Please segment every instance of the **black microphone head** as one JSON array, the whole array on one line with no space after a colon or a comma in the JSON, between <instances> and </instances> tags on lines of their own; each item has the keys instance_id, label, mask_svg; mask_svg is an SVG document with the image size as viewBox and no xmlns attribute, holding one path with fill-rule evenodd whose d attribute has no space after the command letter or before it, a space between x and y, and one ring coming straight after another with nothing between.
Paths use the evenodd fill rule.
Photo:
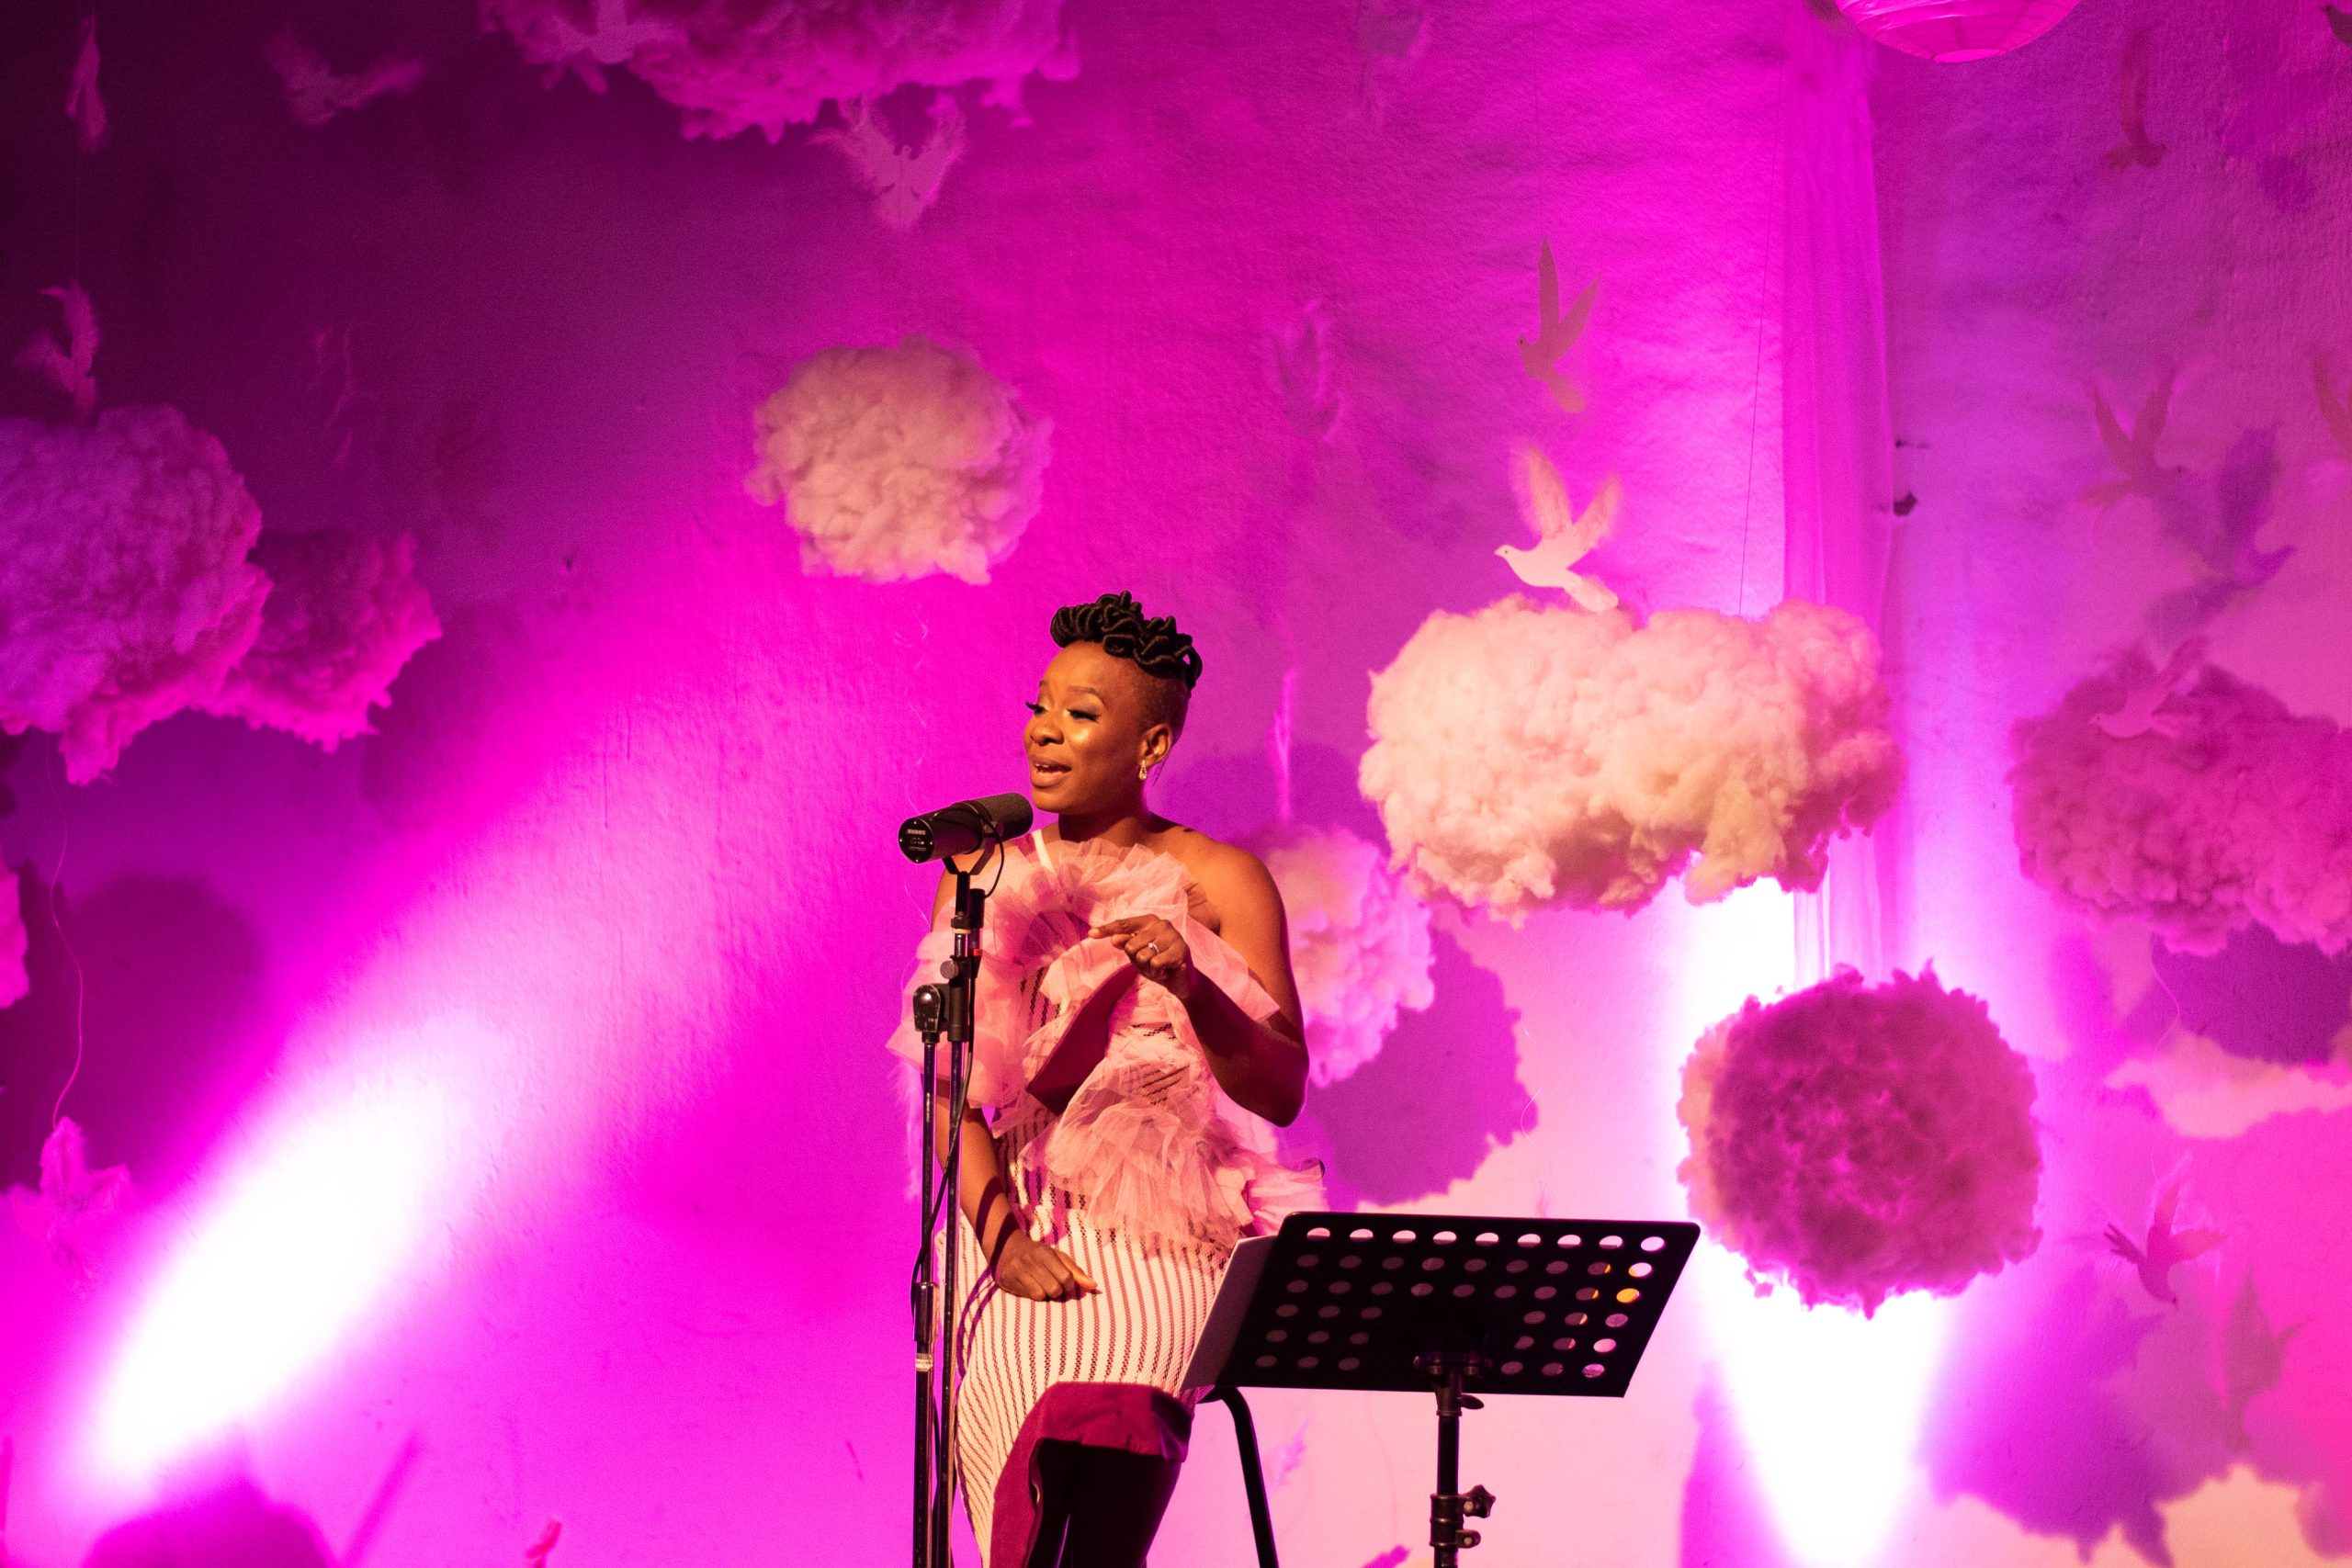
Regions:
<instances>
[{"instance_id":1,"label":"black microphone head","mask_svg":"<svg viewBox=\"0 0 2352 1568\"><path fill-rule=\"evenodd\" d=\"M1028 831L1035 818L1029 799L1020 794L1002 794L962 802L906 820L898 831L900 851L911 861L920 862L970 852L990 842L1012 839Z\"/></svg>"},{"instance_id":2,"label":"black microphone head","mask_svg":"<svg viewBox=\"0 0 2352 1568\"><path fill-rule=\"evenodd\" d=\"M1017 838L1030 831L1034 822L1034 811L1031 802L1025 795L1016 793L1006 793L980 798L972 803L990 821L992 836L1001 839Z\"/></svg>"}]
</instances>

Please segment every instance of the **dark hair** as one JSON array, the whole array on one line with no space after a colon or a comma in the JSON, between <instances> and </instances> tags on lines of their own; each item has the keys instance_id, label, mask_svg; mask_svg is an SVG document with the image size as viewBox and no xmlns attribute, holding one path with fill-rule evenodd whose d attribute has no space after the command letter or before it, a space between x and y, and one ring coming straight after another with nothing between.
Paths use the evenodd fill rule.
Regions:
<instances>
[{"instance_id":1,"label":"dark hair","mask_svg":"<svg viewBox=\"0 0 2352 1568\"><path fill-rule=\"evenodd\" d=\"M1178 629L1173 616L1146 617L1130 592L1105 593L1090 604L1063 606L1054 614L1050 633L1058 647L1082 642L1099 644L1106 653L1134 664L1150 680L1150 722L1167 722L1181 734L1191 694L1202 672L1202 660L1190 637Z\"/></svg>"}]
</instances>

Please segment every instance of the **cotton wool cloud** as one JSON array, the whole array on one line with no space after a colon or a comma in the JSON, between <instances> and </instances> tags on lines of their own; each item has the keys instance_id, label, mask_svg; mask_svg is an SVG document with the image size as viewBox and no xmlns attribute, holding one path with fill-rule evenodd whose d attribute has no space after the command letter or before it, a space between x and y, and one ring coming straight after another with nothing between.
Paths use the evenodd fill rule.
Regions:
<instances>
[{"instance_id":1,"label":"cotton wool cloud","mask_svg":"<svg viewBox=\"0 0 2352 1568\"><path fill-rule=\"evenodd\" d=\"M1888 1296L1911 1291L1954 1295L1974 1280L2031 1256L2041 1239L2033 1221L2041 1161L2031 1110L2036 1088L2028 1063L2003 1039L1981 999L1943 987L1931 972L1871 987L1851 969L1770 1006L1751 998L1740 1012L1707 1032L1686 1064L1679 1111L1691 1151L1679 1168L1693 1216L1761 1279L1786 1282L1809 1306L1834 1303L1872 1312Z\"/></svg>"},{"instance_id":2,"label":"cotton wool cloud","mask_svg":"<svg viewBox=\"0 0 2352 1568\"><path fill-rule=\"evenodd\" d=\"M2052 712L2018 722L2012 734L2012 823L2023 873L2075 908L2103 917L2143 920L2181 952L2218 953L2233 931L2258 922L2286 942L2311 942L2332 953L2352 945L2352 736L2324 717L2295 716L2273 694L2212 666L2165 699L2147 732L2117 739L2095 722L2148 686L2153 663L2137 650L2075 686Z\"/></svg>"},{"instance_id":3,"label":"cotton wool cloud","mask_svg":"<svg viewBox=\"0 0 2352 1568\"><path fill-rule=\"evenodd\" d=\"M1433 998L1430 910L1389 865L1379 847L1341 828L1284 828L1259 845L1259 852L1281 891L1288 920L1291 957L1306 1021L1312 1081L1318 1087L1341 1082L1374 1058L1403 1011L1426 1010Z\"/></svg>"},{"instance_id":4,"label":"cotton wool cloud","mask_svg":"<svg viewBox=\"0 0 2352 1568\"><path fill-rule=\"evenodd\" d=\"M212 699L258 633L269 581L246 558L260 533L260 511L218 441L169 406L107 409L87 424L56 425L0 418L0 727L14 734L36 728L58 734L69 779L85 783L112 766L130 739L149 724Z\"/></svg>"},{"instance_id":5,"label":"cotton wool cloud","mask_svg":"<svg viewBox=\"0 0 2352 1568\"><path fill-rule=\"evenodd\" d=\"M414 574L416 541L407 535L387 540L334 532L264 536L251 557L272 582L258 635L245 656L230 670L218 695L204 705L211 711L288 731L331 751L342 741L369 732L368 709L390 703L391 682L411 656L441 631L425 590Z\"/></svg>"},{"instance_id":6,"label":"cotton wool cloud","mask_svg":"<svg viewBox=\"0 0 2352 1568\"><path fill-rule=\"evenodd\" d=\"M1818 886L1830 838L1867 828L1892 806L1903 773L1875 639L1860 620L1838 609L1791 599L1758 621L1692 609L1664 611L1642 625L1621 609L1593 615L1512 595L1472 614L1433 614L1374 680L1361 789L1378 807L1395 860L1423 888L1514 919L1543 908L1638 909L1678 875L1692 902L1707 902L1767 875L1793 889Z\"/></svg>"},{"instance_id":7,"label":"cotton wool cloud","mask_svg":"<svg viewBox=\"0 0 2352 1568\"><path fill-rule=\"evenodd\" d=\"M482 0L482 18L513 35L526 60L557 73L571 70L602 91L605 66L624 66L683 111L682 129L688 137L727 138L756 127L773 142L787 126L810 123L827 103L871 98L904 86L952 87L980 82L1001 102L1017 105L1021 85L1033 75L1063 80L1075 72L1075 56L1064 35L1060 0L854 0L820 6L802 0L705 0L700 4L645 4L636 0Z\"/></svg>"},{"instance_id":8,"label":"cotton wool cloud","mask_svg":"<svg viewBox=\"0 0 2352 1568\"><path fill-rule=\"evenodd\" d=\"M1011 552L1041 503L1053 422L1030 412L1012 388L989 373L971 355L910 336L895 348L834 347L804 361L756 412L758 465L745 481L748 491L762 503L784 502L807 570L888 582L944 573L978 585Z\"/></svg>"}]
</instances>

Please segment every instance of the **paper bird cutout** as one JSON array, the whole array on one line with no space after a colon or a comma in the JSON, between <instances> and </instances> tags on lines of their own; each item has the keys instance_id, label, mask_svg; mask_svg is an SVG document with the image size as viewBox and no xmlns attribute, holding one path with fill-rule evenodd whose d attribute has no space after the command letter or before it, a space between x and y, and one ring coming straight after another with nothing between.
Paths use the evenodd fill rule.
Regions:
<instances>
[{"instance_id":1,"label":"paper bird cutout","mask_svg":"<svg viewBox=\"0 0 2352 1568\"><path fill-rule=\"evenodd\" d=\"M1523 515L1538 534L1538 545L1530 550L1505 544L1497 550L1524 584L1564 590L1581 608L1597 614L1615 607L1617 595L1596 579L1570 570L1612 532L1622 505L1622 484L1613 473L1606 479L1581 516L1575 513L1562 479L1547 456L1530 443L1517 448L1519 492Z\"/></svg>"},{"instance_id":2,"label":"paper bird cutout","mask_svg":"<svg viewBox=\"0 0 2352 1568\"><path fill-rule=\"evenodd\" d=\"M130 1198L131 1187L126 1168L115 1167L95 1171L88 1169L83 1132L72 1119L60 1117L40 1152L40 1184L37 1194L13 1189L10 1195L19 1230L48 1247L52 1261L85 1283L93 1273L84 1255L90 1231L119 1210Z\"/></svg>"},{"instance_id":3,"label":"paper bird cutout","mask_svg":"<svg viewBox=\"0 0 2352 1568\"><path fill-rule=\"evenodd\" d=\"M2111 739L2130 739L2152 731L2171 738L2177 738L2185 727L2177 716L2164 715L2159 711L2187 674L2203 660L2207 644L2203 637L2192 637L2181 644L2168 662L2147 680L2126 689L2121 705L2112 712L2095 716L2094 723Z\"/></svg>"},{"instance_id":4,"label":"paper bird cutout","mask_svg":"<svg viewBox=\"0 0 2352 1568\"><path fill-rule=\"evenodd\" d=\"M544 85L551 87L568 72L575 74L594 94L604 95L607 85L603 67L625 63L644 47L675 40L679 35L673 25L662 20L631 20L629 0L595 0L591 27L584 30L572 24L559 6L547 13L551 62L543 76Z\"/></svg>"},{"instance_id":5,"label":"paper bird cutout","mask_svg":"<svg viewBox=\"0 0 2352 1568\"><path fill-rule=\"evenodd\" d=\"M356 441L355 414L360 397L348 323L338 327L311 328L308 335L313 361L313 389L322 407L321 422L322 433L336 447L331 465L339 471L347 466Z\"/></svg>"},{"instance_id":6,"label":"paper bird cutout","mask_svg":"<svg viewBox=\"0 0 2352 1568\"><path fill-rule=\"evenodd\" d=\"M1360 0L1357 19L1357 47L1362 64L1359 89L1361 109L1376 124L1384 119L1390 85L1421 53L1426 39L1426 11L1418 0Z\"/></svg>"},{"instance_id":7,"label":"paper bird cutout","mask_svg":"<svg viewBox=\"0 0 2352 1568\"><path fill-rule=\"evenodd\" d=\"M2088 487L2082 498L2105 509L2133 494L2155 499L2170 489L2179 471L2161 467L2154 450L2166 424L2176 374L2168 369L2143 403L2129 434L2121 427L2096 382L2090 386L2094 414L2102 444L2121 474L2120 479Z\"/></svg>"},{"instance_id":8,"label":"paper bird cutout","mask_svg":"<svg viewBox=\"0 0 2352 1568\"><path fill-rule=\"evenodd\" d=\"M2254 1398L2281 1382L2288 1346L2308 1324L2301 1322L2275 1331L2259 1299L2253 1273L2249 1271L2233 1303L2224 1329L2222 1355L2224 1405L2229 1423L2228 1441L2232 1448L2242 1451L2252 1445L2245 1416Z\"/></svg>"},{"instance_id":9,"label":"paper bird cutout","mask_svg":"<svg viewBox=\"0 0 2352 1568\"><path fill-rule=\"evenodd\" d=\"M2212 477L2208 506L2182 505L2178 495L2158 502L2171 541L2182 550L2201 581L2188 592L2201 604L2210 604L2215 611L2273 579L2296 550L2291 545L2265 552L2256 541L2269 520L2278 467L2274 434L2266 428L2247 431L2225 456Z\"/></svg>"},{"instance_id":10,"label":"paper bird cutout","mask_svg":"<svg viewBox=\"0 0 2352 1568\"><path fill-rule=\"evenodd\" d=\"M2125 139L2122 145L2109 152L2106 160L2109 169L2119 172L2137 164L2152 168L2160 164L2167 149L2153 141L2146 130L2145 118L2151 73L2152 30L2144 28L2135 33L2124 50L2119 77L2120 115Z\"/></svg>"},{"instance_id":11,"label":"paper bird cutout","mask_svg":"<svg viewBox=\"0 0 2352 1568\"><path fill-rule=\"evenodd\" d=\"M276 34L266 48L267 61L281 81L290 112L298 123L313 128L325 125L340 114L353 110L381 96L409 94L420 85L426 72L423 62L414 58L386 56L353 73L339 73L288 28Z\"/></svg>"},{"instance_id":12,"label":"paper bird cutout","mask_svg":"<svg viewBox=\"0 0 2352 1568\"><path fill-rule=\"evenodd\" d=\"M1270 769L1273 776L1277 822L1286 828L1293 821L1293 780L1292 770L1297 670L1295 666L1285 670L1280 683L1278 700L1270 724L1266 744Z\"/></svg>"},{"instance_id":13,"label":"paper bird cutout","mask_svg":"<svg viewBox=\"0 0 2352 1568\"><path fill-rule=\"evenodd\" d=\"M1598 279L1589 286L1564 317L1560 310L1558 276L1548 240L1542 243L1539 257L1539 333L1532 342L1523 337L1517 340L1523 366L1530 377L1544 386L1561 410L1572 413L1583 412L1587 405L1581 391L1557 367L1579 338L1589 320L1597 296Z\"/></svg>"},{"instance_id":14,"label":"paper bird cutout","mask_svg":"<svg viewBox=\"0 0 2352 1568\"><path fill-rule=\"evenodd\" d=\"M2352 401L2352 390L2341 395L2334 389L2323 353L2314 346L2312 353L2314 390L2322 419L2344 457L2352 461L2352 408L2347 408L2347 401Z\"/></svg>"},{"instance_id":15,"label":"paper bird cutout","mask_svg":"<svg viewBox=\"0 0 2352 1568\"><path fill-rule=\"evenodd\" d=\"M1306 301L1298 321L1277 328L1269 338L1269 378L1281 399L1285 420L1297 433L1314 442L1328 440L1340 412L1340 400L1333 388L1329 339L1329 313L1319 299Z\"/></svg>"},{"instance_id":16,"label":"paper bird cutout","mask_svg":"<svg viewBox=\"0 0 2352 1568\"><path fill-rule=\"evenodd\" d=\"M107 134L108 121L98 84L101 58L96 36L96 14L84 17L80 32L80 44L65 105L65 114L78 124L80 150L85 153L94 152L102 145Z\"/></svg>"},{"instance_id":17,"label":"paper bird cutout","mask_svg":"<svg viewBox=\"0 0 2352 1568\"><path fill-rule=\"evenodd\" d=\"M2225 1238L2222 1233L2203 1228L2177 1233L2172 1228L2181 1190L2177 1182L2159 1195L2147 1228L2144 1247L2135 1244L2112 1224L2106 1228L2105 1236L2113 1253L2135 1266L2143 1289L2154 1299L2176 1306L2179 1303L2169 1279L2172 1269L2220 1246Z\"/></svg>"},{"instance_id":18,"label":"paper bird cutout","mask_svg":"<svg viewBox=\"0 0 2352 1568\"><path fill-rule=\"evenodd\" d=\"M930 130L920 148L902 149L869 99L854 100L844 106L845 128L818 133L812 140L839 148L863 184L875 195L876 213L889 228L909 229L937 199L946 174L965 152L965 118L952 94L941 93L933 102Z\"/></svg>"},{"instance_id":19,"label":"paper bird cutout","mask_svg":"<svg viewBox=\"0 0 2352 1568\"><path fill-rule=\"evenodd\" d=\"M562 1532L562 1524L559 1518L549 1516L539 1534L523 1554L526 1564L531 1568L545 1568L548 1559Z\"/></svg>"},{"instance_id":20,"label":"paper bird cutout","mask_svg":"<svg viewBox=\"0 0 2352 1568\"><path fill-rule=\"evenodd\" d=\"M40 291L58 302L67 336L62 344L52 333L39 333L26 344L14 363L50 379L71 400L77 421L87 421L94 413L99 391L91 369L100 337L91 300L77 281Z\"/></svg>"}]
</instances>

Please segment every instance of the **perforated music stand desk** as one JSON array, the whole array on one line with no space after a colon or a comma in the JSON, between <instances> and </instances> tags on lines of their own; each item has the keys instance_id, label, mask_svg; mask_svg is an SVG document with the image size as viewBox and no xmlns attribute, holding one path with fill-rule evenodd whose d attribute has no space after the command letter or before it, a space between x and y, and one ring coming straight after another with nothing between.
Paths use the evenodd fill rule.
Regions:
<instances>
[{"instance_id":1,"label":"perforated music stand desk","mask_svg":"<svg viewBox=\"0 0 2352 1568\"><path fill-rule=\"evenodd\" d=\"M1690 1222L1314 1213L1291 1215L1276 1235L1246 1239L1235 1250L1184 1384L1205 1388L1233 1409L1261 1568L1276 1568L1273 1542L1252 1425L1238 1389L1249 1386L1434 1393L1438 1416L1438 1485L1430 1507L1436 1568L1458 1568L1457 1552L1479 1542L1462 1521L1487 1515L1494 1500L1481 1486L1463 1495L1457 1478L1460 1413L1492 1393L1623 1398L1700 1235Z\"/></svg>"}]
</instances>

